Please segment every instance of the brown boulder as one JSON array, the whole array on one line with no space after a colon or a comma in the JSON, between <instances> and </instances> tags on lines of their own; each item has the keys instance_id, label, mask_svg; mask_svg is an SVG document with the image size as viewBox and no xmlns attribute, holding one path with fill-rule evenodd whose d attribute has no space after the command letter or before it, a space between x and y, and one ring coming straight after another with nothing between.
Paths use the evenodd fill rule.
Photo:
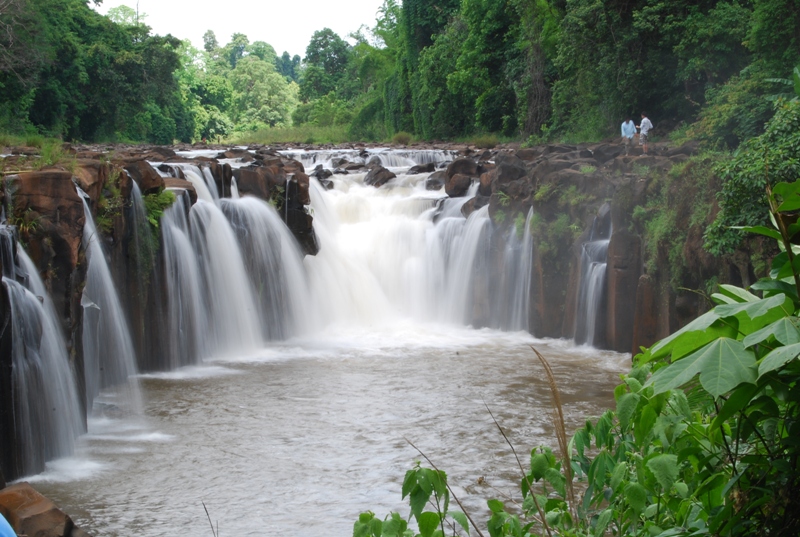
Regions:
<instances>
[{"instance_id":1,"label":"brown boulder","mask_svg":"<svg viewBox=\"0 0 800 537\"><path fill-rule=\"evenodd\" d=\"M524 148L516 151L516 157L524 161L534 161L541 156L541 149L537 148Z\"/></svg>"},{"instance_id":2,"label":"brown boulder","mask_svg":"<svg viewBox=\"0 0 800 537\"><path fill-rule=\"evenodd\" d=\"M658 339L659 314L658 313L658 301L655 283L649 275L645 274L640 276L637 286L636 292L636 296L632 347L631 351L634 355L640 352L640 347L649 347L655 343Z\"/></svg>"},{"instance_id":3,"label":"brown boulder","mask_svg":"<svg viewBox=\"0 0 800 537\"><path fill-rule=\"evenodd\" d=\"M641 241L638 235L634 235L626 227L612 233L607 254L607 285L608 297L606 318L607 338L607 344L610 349L620 352L626 352L630 350L634 337L634 325L637 289L641 272Z\"/></svg>"},{"instance_id":4,"label":"brown boulder","mask_svg":"<svg viewBox=\"0 0 800 537\"><path fill-rule=\"evenodd\" d=\"M194 185L190 182L186 180L177 178L165 178L164 181L165 185L165 189L170 190L177 190L175 191L185 190L189 196L193 205L197 200L197 194Z\"/></svg>"},{"instance_id":5,"label":"brown boulder","mask_svg":"<svg viewBox=\"0 0 800 537\"><path fill-rule=\"evenodd\" d=\"M426 180L425 184L426 190L432 190L430 191L440 190L444 185L447 177L445 170L440 170L431 174Z\"/></svg>"},{"instance_id":6,"label":"brown boulder","mask_svg":"<svg viewBox=\"0 0 800 537\"><path fill-rule=\"evenodd\" d=\"M73 173L74 178L82 190L87 193L92 201L95 202L99 199L103 188L109 177L109 164L96 160L82 160L77 160L75 169Z\"/></svg>"},{"instance_id":7,"label":"brown boulder","mask_svg":"<svg viewBox=\"0 0 800 537\"><path fill-rule=\"evenodd\" d=\"M57 508L55 504L40 494L27 483L23 482L7 487L0 491L0 511L7 520L17 534L32 537L88 537L88 534L76 526L70 517L65 513Z\"/></svg>"},{"instance_id":8,"label":"brown boulder","mask_svg":"<svg viewBox=\"0 0 800 537\"><path fill-rule=\"evenodd\" d=\"M462 175L472 177L479 177L479 167L476 161L469 158L459 158L450 163L447 168L446 173L448 178L451 178L455 175Z\"/></svg>"},{"instance_id":9,"label":"brown boulder","mask_svg":"<svg viewBox=\"0 0 800 537\"><path fill-rule=\"evenodd\" d=\"M309 176L302 172L294 172L294 181L298 184L297 202L303 205L311 205L309 189L310 181Z\"/></svg>"},{"instance_id":10,"label":"brown boulder","mask_svg":"<svg viewBox=\"0 0 800 537\"><path fill-rule=\"evenodd\" d=\"M153 167L150 163L144 160L136 160L124 164L124 169L137 184L143 194L156 193L163 189L164 185L163 179Z\"/></svg>"},{"instance_id":11,"label":"brown boulder","mask_svg":"<svg viewBox=\"0 0 800 537\"><path fill-rule=\"evenodd\" d=\"M448 177L445 184L445 191L449 197L462 197L466 195L473 181L473 177L459 173Z\"/></svg>"},{"instance_id":12,"label":"brown boulder","mask_svg":"<svg viewBox=\"0 0 800 537\"><path fill-rule=\"evenodd\" d=\"M260 166L256 167L240 168L233 171L233 175L236 179L239 192L242 195L251 195L267 201L271 198L271 194L273 186L278 186L285 187L286 179L285 168L272 167L268 166Z\"/></svg>"},{"instance_id":13,"label":"brown boulder","mask_svg":"<svg viewBox=\"0 0 800 537\"><path fill-rule=\"evenodd\" d=\"M432 162L429 163L416 165L410 168L407 173L409 175L425 173L431 173L435 171L435 164Z\"/></svg>"},{"instance_id":14,"label":"brown boulder","mask_svg":"<svg viewBox=\"0 0 800 537\"><path fill-rule=\"evenodd\" d=\"M381 187L397 175L382 166L376 166L369 171L364 179L365 184L377 187Z\"/></svg>"}]
</instances>

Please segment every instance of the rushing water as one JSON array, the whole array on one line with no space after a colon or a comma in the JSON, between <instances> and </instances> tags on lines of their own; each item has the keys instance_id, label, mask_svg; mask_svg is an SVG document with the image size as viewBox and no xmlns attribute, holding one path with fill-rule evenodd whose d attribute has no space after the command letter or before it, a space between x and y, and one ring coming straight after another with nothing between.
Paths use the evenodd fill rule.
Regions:
<instances>
[{"instance_id":1,"label":"rushing water","mask_svg":"<svg viewBox=\"0 0 800 537\"><path fill-rule=\"evenodd\" d=\"M541 443L555 446L547 381L529 345L533 344L550 360L560 387L570 431L614 403L611 391L630 356L575 347L568 341L536 341L526 332L531 250L530 213L500 239L504 245L502 268L489 263L495 233L486 207L465 218L460 211L468 198L456 199L424 189L426 174L406 174L414 163L445 162L453 157L445 152L402 153L350 151L295 154L309 168L338 161L367 162L376 157L399 176L380 189L362 184L365 174L335 176L333 191L311 183L311 205L320 252L304 258L272 207L255 198L219 199L211 176L196 166L180 164L184 174L196 187L200 200L189 211L183 195L162 220L169 340L170 372L138 376L144 409L141 414L95 413L74 457L52 461L45 472L30 479L87 530L98 535L211 535L204 504L221 535L350 535L359 512L370 509L382 516L392 509L408 514L400 492L403 474L419 456L406 440L410 440L448 474L458 494L477 519L486 519L486 498L519 495L517 465L487 411L488 404L520 454ZM91 261L86 308L99 303L92 271L103 272L102 249L87 230Z\"/></svg>"}]
</instances>

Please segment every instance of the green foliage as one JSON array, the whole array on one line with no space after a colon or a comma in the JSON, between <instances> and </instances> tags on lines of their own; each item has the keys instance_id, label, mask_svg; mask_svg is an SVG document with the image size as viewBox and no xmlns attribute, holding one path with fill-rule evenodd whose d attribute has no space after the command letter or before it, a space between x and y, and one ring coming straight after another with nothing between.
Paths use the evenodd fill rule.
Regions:
<instances>
[{"instance_id":1,"label":"green foliage","mask_svg":"<svg viewBox=\"0 0 800 537\"><path fill-rule=\"evenodd\" d=\"M716 255L732 252L741 243L743 234L733 226L750 226L766 224L767 220L762 208L765 203L765 187L783 181L793 181L800 177L800 100L786 101L780 100L777 104L776 114L767 125L764 134L748 141L734 154L732 159L722 162L716 170L724 181L718 196L720 211L713 223L707 228L705 248Z\"/></svg>"},{"instance_id":2,"label":"green foliage","mask_svg":"<svg viewBox=\"0 0 800 537\"><path fill-rule=\"evenodd\" d=\"M144 201L147 220L154 229L158 229L160 225L160 220L165 210L175 202L176 198L172 191L162 190L157 193L148 194L144 196Z\"/></svg>"},{"instance_id":3,"label":"green foliage","mask_svg":"<svg viewBox=\"0 0 800 537\"><path fill-rule=\"evenodd\" d=\"M392 137L392 143L402 145L407 145L411 142L412 138L411 134L403 131L395 133Z\"/></svg>"},{"instance_id":4,"label":"green foliage","mask_svg":"<svg viewBox=\"0 0 800 537\"><path fill-rule=\"evenodd\" d=\"M267 145L280 142L307 143L341 143L359 140L350 135L345 125L336 125L321 127L309 124L290 127L262 128L254 131L237 133L233 138L233 143L244 144L254 143Z\"/></svg>"}]
</instances>

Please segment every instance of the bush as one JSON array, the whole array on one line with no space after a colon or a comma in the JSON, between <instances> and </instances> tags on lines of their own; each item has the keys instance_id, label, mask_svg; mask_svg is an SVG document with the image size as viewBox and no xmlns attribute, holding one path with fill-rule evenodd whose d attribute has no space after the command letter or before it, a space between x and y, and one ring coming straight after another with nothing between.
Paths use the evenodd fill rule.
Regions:
<instances>
[{"instance_id":1,"label":"bush","mask_svg":"<svg viewBox=\"0 0 800 537\"><path fill-rule=\"evenodd\" d=\"M401 131L396 133L392 137L392 143L400 145L407 145L412 141L412 136L410 133Z\"/></svg>"}]
</instances>

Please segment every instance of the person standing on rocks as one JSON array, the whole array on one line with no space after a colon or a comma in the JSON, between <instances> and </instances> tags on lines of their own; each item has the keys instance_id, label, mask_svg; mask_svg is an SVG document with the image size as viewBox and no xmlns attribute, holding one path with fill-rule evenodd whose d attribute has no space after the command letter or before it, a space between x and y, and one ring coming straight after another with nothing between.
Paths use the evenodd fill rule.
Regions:
<instances>
[{"instance_id":1,"label":"person standing on rocks","mask_svg":"<svg viewBox=\"0 0 800 537\"><path fill-rule=\"evenodd\" d=\"M648 139L649 131L653 128L653 124L647 117L645 112L642 112L640 125L637 127L640 131L639 143L643 148L643 154L647 155L648 149Z\"/></svg>"},{"instance_id":2,"label":"person standing on rocks","mask_svg":"<svg viewBox=\"0 0 800 537\"><path fill-rule=\"evenodd\" d=\"M629 116L626 121L622 123L621 128L622 139L625 149L625 153L627 157L631 146L633 142L633 138L636 133L636 127L634 123Z\"/></svg>"}]
</instances>

